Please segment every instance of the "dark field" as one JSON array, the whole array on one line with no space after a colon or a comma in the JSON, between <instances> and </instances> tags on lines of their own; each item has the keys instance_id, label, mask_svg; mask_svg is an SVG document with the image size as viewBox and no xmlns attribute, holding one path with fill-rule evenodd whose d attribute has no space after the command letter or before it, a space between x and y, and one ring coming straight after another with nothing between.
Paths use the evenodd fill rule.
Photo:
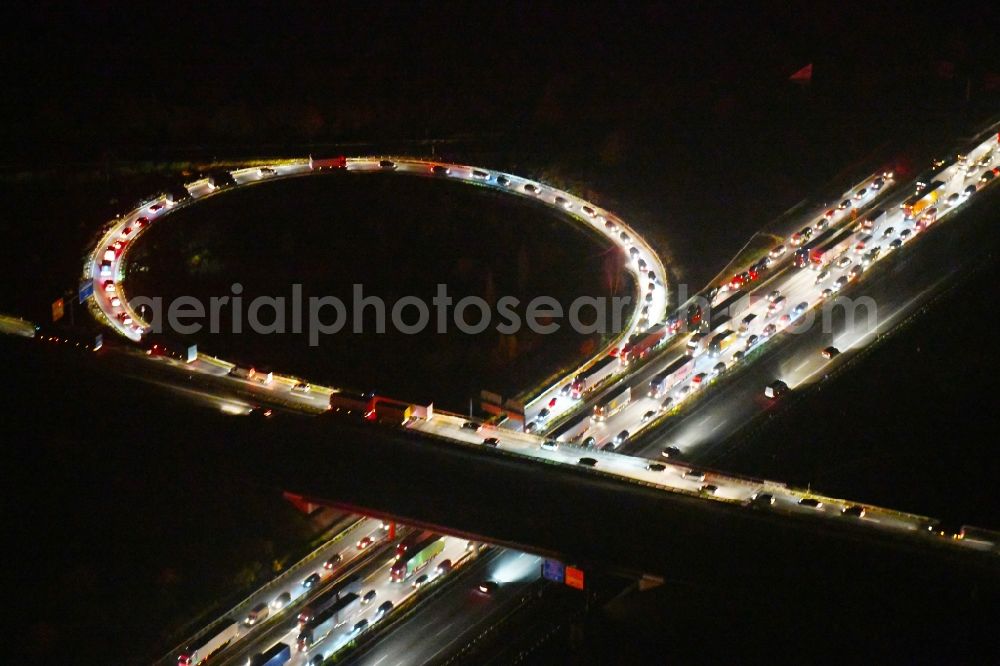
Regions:
<instances>
[{"instance_id":1,"label":"dark field","mask_svg":"<svg viewBox=\"0 0 1000 666\"><path fill-rule=\"evenodd\" d=\"M556 297L566 310L575 296L631 296L631 281L622 268L623 254L604 239L528 200L464 185L393 174L337 174L279 181L225 194L171 215L153 226L130 257L127 282L129 295L163 295L165 304L182 295L195 295L206 304L210 296L230 296L233 282L242 283L245 305L257 296L282 296L290 303L293 283L301 285L304 303L311 297L335 296L347 305L347 323L341 332L319 336L319 347L310 347L308 330L292 335L290 305L284 309L287 334L256 334L245 325L243 334L232 333L231 309L222 309L222 335L193 334L202 350L259 367L264 365L318 382L417 400L433 400L439 405L463 412L482 387L511 394L597 351L603 336L575 333L564 318L556 334L537 334L524 327L518 333L503 336L494 328L502 321L494 306L501 296L517 296L522 317L528 300L543 295ZM458 330L450 313L446 333L439 333L433 298L438 284L444 284L455 303L465 296L477 296L494 305L492 324L481 334L469 335ZM410 335L396 330L391 321L391 306L404 296L419 296L432 313L426 331ZM362 333L353 332L352 287L360 283L365 296L379 296L386 304L386 332L378 333L373 305L363 312ZM480 312L469 308L464 320L476 324ZM269 324L275 315L267 308L260 320ZM415 310L407 309L405 323L417 321ZM323 320L332 321L334 315L327 309Z\"/></svg>"}]
</instances>

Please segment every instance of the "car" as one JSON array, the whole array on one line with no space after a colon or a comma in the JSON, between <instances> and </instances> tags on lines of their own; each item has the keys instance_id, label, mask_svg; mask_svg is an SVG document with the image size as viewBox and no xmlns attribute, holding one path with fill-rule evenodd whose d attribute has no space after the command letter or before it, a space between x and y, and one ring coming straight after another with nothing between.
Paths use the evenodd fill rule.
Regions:
<instances>
[{"instance_id":1,"label":"car","mask_svg":"<svg viewBox=\"0 0 1000 666\"><path fill-rule=\"evenodd\" d=\"M434 175L441 176L449 175L451 170L447 167L442 165L435 165L430 169Z\"/></svg>"},{"instance_id":2,"label":"car","mask_svg":"<svg viewBox=\"0 0 1000 666\"><path fill-rule=\"evenodd\" d=\"M853 505L846 507L842 510L841 514L846 517L850 517L861 518L865 516L866 510L863 506L859 505Z\"/></svg>"},{"instance_id":3,"label":"car","mask_svg":"<svg viewBox=\"0 0 1000 666\"><path fill-rule=\"evenodd\" d=\"M354 633L358 633L365 630L368 626L368 619L362 619L354 624L353 631Z\"/></svg>"},{"instance_id":4,"label":"car","mask_svg":"<svg viewBox=\"0 0 1000 666\"><path fill-rule=\"evenodd\" d=\"M622 242L628 242L630 241L630 237L628 233L624 231L620 233L619 238Z\"/></svg>"},{"instance_id":5,"label":"car","mask_svg":"<svg viewBox=\"0 0 1000 666\"><path fill-rule=\"evenodd\" d=\"M309 666L322 666L326 658L322 653L318 653L311 658L309 662Z\"/></svg>"},{"instance_id":6,"label":"car","mask_svg":"<svg viewBox=\"0 0 1000 666\"><path fill-rule=\"evenodd\" d=\"M789 390L787 384L780 380L776 380L765 387L764 394L766 398L774 399L778 398Z\"/></svg>"},{"instance_id":7,"label":"car","mask_svg":"<svg viewBox=\"0 0 1000 666\"><path fill-rule=\"evenodd\" d=\"M825 217L821 217L814 225L815 231L822 231L828 228L830 221Z\"/></svg>"},{"instance_id":8,"label":"car","mask_svg":"<svg viewBox=\"0 0 1000 666\"><path fill-rule=\"evenodd\" d=\"M651 420L656 416L657 412L654 410L650 410L645 412L641 418L641 423L645 423Z\"/></svg>"},{"instance_id":9,"label":"car","mask_svg":"<svg viewBox=\"0 0 1000 666\"><path fill-rule=\"evenodd\" d=\"M849 278L846 276L841 276L835 281L834 286L834 290L837 291L841 290L849 282Z\"/></svg>"},{"instance_id":10,"label":"car","mask_svg":"<svg viewBox=\"0 0 1000 666\"><path fill-rule=\"evenodd\" d=\"M506 187L510 185L510 180L507 176L499 175L495 178L495 182L499 185Z\"/></svg>"},{"instance_id":11,"label":"car","mask_svg":"<svg viewBox=\"0 0 1000 666\"><path fill-rule=\"evenodd\" d=\"M451 559L444 559L439 563L435 569L435 575L442 575L451 571L453 567Z\"/></svg>"},{"instance_id":12,"label":"car","mask_svg":"<svg viewBox=\"0 0 1000 666\"><path fill-rule=\"evenodd\" d=\"M122 238L126 238L132 231L133 230L131 226L127 226L121 231L120 236Z\"/></svg>"},{"instance_id":13,"label":"car","mask_svg":"<svg viewBox=\"0 0 1000 666\"><path fill-rule=\"evenodd\" d=\"M272 168L268 167L262 167L258 169L258 175L261 177L267 177L276 175L276 171Z\"/></svg>"},{"instance_id":14,"label":"car","mask_svg":"<svg viewBox=\"0 0 1000 666\"><path fill-rule=\"evenodd\" d=\"M708 374L703 372L695 375L692 379L692 383L696 384L700 384L704 381Z\"/></svg>"},{"instance_id":15,"label":"car","mask_svg":"<svg viewBox=\"0 0 1000 666\"><path fill-rule=\"evenodd\" d=\"M135 223L138 227L143 228L149 225L149 219L146 217L140 217L135 220Z\"/></svg>"},{"instance_id":16,"label":"car","mask_svg":"<svg viewBox=\"0 0 1000 666\"><path fill-rule=\"evenodd\" d=\"M884 185L885 179L882 177L876 177L872 182L870 186L872 189L877 191L881 189Z\"/></svg>"},{"instance_id":17,"label":"car","mask_svg":"<svg viewBox=\"0 0 1000 666\"><path fill-rule=\"evenodd\" d=\"M859 254L865 251L867 245L872 239L872 235L866 235L860 239L854 247L854 252Z\"/></svg>"},{"instance_id":18,"label":"car","mask_svg":"<svg viewBox=\"0 0 1000 666\"><path fill-rule=\"evenodd\" d=\"M329 570L335 569L337 567L343 562L343 558L342 554L338 553L329 558L324 564L324 569Z\"/></svg>"},{"instance_id":19,"label":"car","mask_svg":"<svg viewBox=\"0 0 1000 666\"><path fill-rule=\"evenodd\" d=\"M582 446L585 448L593 448L596 444L596 438L592 436L583 439Z\"/></svg>"},{"instance_id":20,"label":"car","mask_svg":"<svg viewBox=\"0 0 1000 666\"><path fill-rule=\"evenodd\" d=\"M107 280L104 284L104 289L105 293L112 293L116 291L115 284L111 280Z\"/></svg>"},{"instance_id":21,"label":"car","mask_svg":"<svg viewBox=\"0 0 1000 666\"><path fill-rule=\"evenodd\" d=\"M814 283L818 285L830 277L830 270L823 270L818 273Z\"/></svg>"},{"instance_id":22,"label":"car","mask_svg":"<svg viewBox=\"0 0 1000 666\"><path fill-rule=\"evenodd\" d=\"M787 314L782 315L779 320L782 325L787 325L790 323L792 318L790 314L786 313Z\"/></svg>"},{"instance_id":23,"label":"car","mask_svg":"<svg viewBox=\"0 0 1000 666\"><path fill-rule=\"evenodd\" d=\"M895 250L902 246L903 242L901 238L896 238L890 242L888 246L890 250Z\"/></svg>"},{"instance_id":24,"label":"car","mask_svg":"<svg viewBox=\"0 0 1000 666\"><path fill-rule=\"evenodd\" d=\"M867 189L863 188L862 188L855 193L854 197L856 200L860 200L866 197L867 195Z\"/></svg>"},{"instance_id":25,"label":"car","mask_svg":"<svg viewBox=\"0 0 1000 666\"><path fill-rule=\"evenodd\" d=\"M581 465L591 467L597 467L597 460L593 458L589 457L582 457L578 460L578 464Z\"/></svg>"},{"instance_id":26,"label":"car","mask_svg":"<svg viewBox=\"0 0 1000 666\"><path fill-rule=\"evenodd\" d=\"M698 470L689 469L684 473L683 478L694 481L704 481L705 477L705 473Z\"/></svg>"},{"instance_id":27,"label":"car","mask_svg":"<svg viewBox=\"0 0 1000 666\"><path fill-rule=\"evenodd\" d=\"M799 302L793 309L791 315L793 317L797 317L802 315L809 307L808 302Z\"/></svg>"},{"instance_id":28,"label":"car","mask_svg":"<svg viewBox=\"0 0 1000 666\"><path fill-rule=\"evenodd\" d=\"M776 259L783 255L786 251L785 245L777 245L771 249L768 256L773 259Z\"/></svg>"},{"instance_id":29,"label":"car","mask_svg":"<svg viewBox=\"0 0 1000 666\"><path fill-rule=\"evenodd\" d=\"M673 406L673 397L667 397L661 402L660 409L664 411L670 410Z\"/></svg>"},{"instance_id":30,"label":"car","mask_svg":"<svg viewBox=\"0 0 1000 666\"><path fill-rule=\"evenodd\" d=\"M541 422L542 422L548 419L551 413L550 409L546 408L541 409L538 414L536 418Z\"/></svg>"},{"instance_id":31,"label":"car","mask_svg":"<svg viewBox=\"0 0 1000 666\"><path fill-rule=\"evenodd\" d=\"M910 238L911 238L913 233L911 229L903 229L899 235L899 239L904 242Z\"/></svg>"},{"instance_id":32,"label":"car","mask_svg":"<svg viewBox=\"0 0 1000 666\"><path fill-rule=\"evenodd\" d=\"M666 469L666 465L659 463L651 462L646 465L645 469L648 471L661 472Z\"/></svg>"},{"instance_id":33,"label":"car","mask_svg":"<svg viewBox=\"0 0 1000 666\"><path fill-rule=\"evenodd\" d=\"M845 199L838 205L838 209L843 210L845 210L851 208L852 204L851 200L849 199Z\"/></svg>"},{"instance_id":34,"label":"car","mask_svg":"<svg viewBox=\"0 0 1000 666\"><path fill-rule=\"evenodd\" d=\"M785 297L779 294L775 294L775 292L771 292L774 298L769 297L770 303L768 309L772 311L780 309L783 305L785 301Z\"/></svg>"},{"instance_id":35,"label":"car","mask_svg":"<svg viewBox=\"0 0 1000 666\"><path fill-rule=\"evenodd\" d=\"M858 265L852 268L848 275L849 279L852 280L859 278L864 270L864 266Z\"/></svg>"},{"instance_id":36,"label":"car","mask_svg":"<svg viewBox=\"0 0 1000 666\"><path fill-rule=\"evenodd\" d=\"M830 209L825 212L823 217L828 221L832 221L832 220L835 216L837 211L834 209Z\"/></svg>"},{"instance_id":37,"label":"car","mask_svg":"<svg viewBox=\"0 0 1000 666\"><path fill-rule=\"evenodd\" d=\"M268 617L269 613L269 605L266 603L259 603L252 608L244 620L245 626L250 627L254 626Z\"/></svg>"},{"instance_id":38,"label":"car","mask_svg":"<svg viewBox=\"0 0 1000 666\"><path fill-rule=\"evenodd\" d=\"M823 503L817 499L808 497L802 497L798 502L799 505L811 508L818 509L823 508Z\"/></svg>"},{"instance_id":39,"label":"car","mask_svg":"<svg viewBox=\"0 0 1000 666\"><path fill-rule=\"evenodd\" d=\"M397 165L392 160L384 159L379 161L379 168L393 170L397 168Z\"/></svg>"},{"instance_id":40,"label":"car","mask_svg":"<svg viewBox=\"0 0 1000 666\"><path fill-rule=\"evenodd\" d=\"M717 486L713 484L705 484L699 489L701 493L709 495L715 495L718 490Z\"/></svg>"},{"instance_id":41,"label":"car","mask_svg":"<svg viewBox=\"0 0 1000 666\"><path fill-rule=\"evenodd\" d=\"M555 196L554 203L568 210L572 208L571 202L565 198L561 196Z\"/></svg>"},{"instance_id":42,"label":"car","mask_svg":"<svg viewBox=\"0 0 1000 666\"><path fill-rule=\"evenodd\" d=\"M490 174L486 171L481 170L477 169L473 169L471 173L474 178L482 180L487 180Z\"/></svg>"},{"instance_id":43,"label":"car","mask_svg":"<svg viewBox=\"0 0 1000 666\"><path fill-rule=\"evenodd\" d=\"M272 600L270 603L271 610L279 610L287 606L291 601L291 596L290 592L283 592Z\"/></svg>"},{"instance_id":44,"label":"car","mask_svg":"<svg viewBox=\"0 0 1000 666\"><path fill-rule=\"evenodd\" d=\"M821 293L821 298L823 299L827 299L833 295L834 291L834 289L830 288L825 288Z\"/></svg>"},{"instance_id":45,"label":"car","mask_svg":"<svg viewBox=\"0 0 1000 666\"><path fill-rule=\"evenodd\" d=\"M157 203L150 206L149 210L154 213L164 208L164 204L160 203Z\"/></svg>"},{"instance_id":46,"label":"car","mask_svg":"<svg viewBox=\"0 0 1000 666\"><path fill-rule=\"evenodd\" d=\"M488 596L492 596L496 592L500 585L496 581L490 580L484 580L479 583L477 587L477 591L482 594Z\"/></svg>"},{"instance_id":47,"label":"car","mask_svg":"<svg viewBox=\"0 0 1000 666\"><path fill-rule=\"evenodd\" d=\"M291 391L298 393L307 393L311 392L311 385L303 381L299 381L292 387Z\"/></svg>"},{"instance_id":48,"label":"car","mask_svg":"<svg viewBox=\"0 0 1000 666\"><path fill-rule=\"evenodd\" d=\"M993 180L996 176L992 170L986 170L980 175L979 183L985 184Z\"/></svg>"},{"instance_id":49,"label":"car","mask_svg":"<svg viewBox=\"0 0 1000 666\"><path fill-rule=\"evenodd\" d=\"M614 222L610 220L606 220L605 223L605 228L609 231L613 232L613 231L617 230L617 226Z\"/></svg>"},{"instance_id":50,"label":"car","mask_svg":"<svg viewBox=\"0 0 1000 666\"><path fill-rule=\"evenodd\" d=\"M678 392L678 396L681 398L688 396L692 390L691 385L684 385Z\"/></svg>"},{"instance_id":51,"label":"car","mask_svg":"<svg viewBox=\"0 0 1000 666\"><path fill-rule=\"evenodd\" d=\"M822 350L821 355L826 359L831 359L836 356L840 353L839 349L833 346L828 346Z\"/></svg>"},{"instance_id":52,"label":"car","mask_svg":"<svg viewBox=\"0 0 1000 666\"><path fill-rule=\"evenodd\" d=\"M662 456L668 458L679 458L682 453L678 447L674 446L666 446L661 453Z\"/></svg>"},{"instance_id":53,"label":"car","mask_svg":"<svg viewBox=\"0 0 1000 666\"><path fill-rule=\"evenodd\" d=\"M746 350L750 350L755 344L757 344L760 339L758 335L750 335L746 341Z\"/></svg>"},{"instance_id":54,"label":"car","mask_svg":"<svg viewBox=\"0 0 1000 666\"><path fill-rule=\"evenodd\" d=\"M422 574L413 581L412 586L414 589L418 589L428 582L429 578L427 574Z\"/></svg>"},{"instance_id":55,"label":"car","mask_svg":"<svg viewBox=\"0 0 1000 666\"><path fill-rule=\"evenodd\" d=\"M488 437L483 440L483 445L490 447L498 447L500 443L499 439L495 437Z\"/></svg>"},{"instance_id":56,"label":"car","mask_svg":"<svg viewBox=\"0 0 1000 666\"><path fill-rule=\"evenodd\" d=\"M626 430L622 430L617 434L613 440L614 445L616 448L628 440L629 436L629 432Z\"/></svg>"},{"instance_id":57,"label":"car","mask_svg":"<svg viewBox=\"0 0 1000 666\"><path fill-rule=\"evenodd\" d=\"M384 601L378 608L376 612L377 617L382 617L393 609L393 601Z\"/></svg>"},{"instance_id":58,"label":"car","mask_svg":"<svg viewBox=\"0 0 1000 666\"><path fill-rule=\"evenodd\" d=\"M841 256L836 262L836 267L842 269L848 266L852 263L852 259L847 256Z\"/></svg>"},{"instance_id":59,"label":"car","mask_svg":"<svg viewBox=\"0 0 1000 666\"><path fill-rule=\"evenodd\" d=\"M967 197L972 196L970 195L975 194L978 189L977 184L972 184L963 189L963 194Z\"/></svg>"},{"instance_id":60,"label":"car","mask_svg":"<svg viewBox=\"0 0 1000 666\"><path fill-rule=\"evenodd\" d=\"M653 294L651 293L647 293L644 299L646 303L651 303L653 300Z\"/></svg>"},{"instance_id":61,"label":"car","mask_svg":"<svg viewBox=\"0 0 1000 666\"><path fill-rule=\"evenodd\" d=\"M581 207L581 211L588 217L593 218L596 216L596 212L590 207L585 205Z\"/></svg>"},{"instance_id":62,"label":"car","mask_svg":"<svg viewBox=\"0 0 1000 666\"><path fill-rule=\"evenodd\" d=\"M756 506L769 506L774 505L775 501L773 494L764 492L756 492L751 498L751 502Z\"/></svg>"},{"instance_id":63,"label":"car","mask_svg":"<svg viewBox=\"0 0 1000 666\"><path fill-rule=\"evenodd\" d=\"M720 361L712 368L713 375L717 376L722 374L726 369L726 364Z\"/></svg>"},{"instance_id":64,"label":"car","mask_svg":"<svg viewBox=\"0 0 1000 666\"><path fill-rule=\"evenodd\" d=\"M548 406L550 409L555 407L557 403L558 398L556 397L552 397L548 403Z\"/></svg>"},{"instance_id":65,"label":"car","mask_svg":"<svg viewBox=\"0 0 1000 666\"><path fill-rule=\"evenodd\" d=\"M886 238L892 235L895 231L894 227L889 226L885 229L882 234L882 238Z\"/></svg>"},{"instance_id":66,"label":"car","mask_svg":"<svg viewBox=\"0 0 1000 666\"><path fill-rule=\"evenodd\" d=\"M362 604L366 605L372 602L377 596L377 590L373 589L365 593L361 601Z\"/></svg>"},{"instance_id":67,"label":"car","mask_svg":"<svg viewBox=\"0 0 1000 666\"><path fill-rule=\"evenodd\" d=\"M526 183L523 187L524 191L530 194L534 195L538 195L540 192L540 188L536 185L532 183Z\"/></svg>"},{"instance_id":68,"label":"car","mask_svg":"<svg viewBox=\"0 0 1000 666\"><path fill-rule=\"evenodd\" d=\"M940 537L956 540L960 540L964 538L964 529L961 525L944 522L937 522L926 527L928 531Z\"/></svg>"},{"instance_id":69,"label":"car","mask_svg":"<svg viewBox=\"0 0 1000 666\"><path fill-rule=\"evenodd\" d=\"M762 331L763 336L766 338L776 333L777 328L775 324L771 323L765 326Z\"/></svg>"},{"instance_id":70,"label":"car","mask_svg":"<svg viewBox=\"0 0 1000 666\"><path fill-rule=\"evenodd\" d=\"M462 424L461 428L465 430L477 431L480 427L478 423L470 421L466 421Z\"/></svg>"},{"instance_id":71,"label":"car","mask_svg":"<svg viewBox=\"0 0 1000 666\"><path fill-rule=\"evenodd\" d=\"M559 446L558 442L553 439L546 439L540 444L541 448L546 450L553 451L557 450Z\"/></svg>"},{"instance_id":72,"label":"car","mask_svg":"<svg viewBox=\"0 0 1000 666\"><path fill-rule=\"evenodd\" d=\"M321 579L320 573L312 573L307 577L303 580L302 585L304 588L309 589L319 583Z\"/></svg>"},{"instance_id":73,"label":"car","mask_svg":"<svg viewBox=\"0 0 1000 666\"><path fill-rule=\"evenodd\" d=\"M738 349L733 355L733 363L737 363L743 360L745 355L744 351Z\"/></svg>"},{"instance_id":74,"label":"car","mask_svg":"<svg viewBox=\"0 0 1000 666\"><path fill-rule=\"evenodd\" d=\"M571 395L572 389L572 383L567 383L559 391L560 395L566 397Z\"/></svg>"},{"instance_id":75,"label":"car","mask_svg":"<svg viewBox=\"0 0 1000 666\"><path fill-rule=\"evenodd\" d=\"M356 544L356 548L359 550L364 550L366 549L375 543L375 539L371 536L366 536L359 540Z\"/></svg>"},{"instance_id":76,"label":"car","mask_svg":"<svg viewBox=\"0 0 1000 666\"><path fill-rule=\"evenodd\" d=\"M953 206L957 205L961 202L962 198L962 194L957 192L948 196L946 202L948 206Z\"/></svg>"}]
</instances>

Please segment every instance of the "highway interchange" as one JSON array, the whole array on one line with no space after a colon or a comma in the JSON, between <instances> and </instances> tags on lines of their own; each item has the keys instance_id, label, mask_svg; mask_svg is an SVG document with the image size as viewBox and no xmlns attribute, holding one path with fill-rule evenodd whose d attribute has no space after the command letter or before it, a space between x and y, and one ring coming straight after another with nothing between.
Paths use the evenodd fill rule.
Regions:
<instances>
[{"instance_id":1,"label":"highway interchange","mask_svg":"<svg viewBox=\"0 0 1000 666\"><path fill-rule=\"evenodd\" d=\"M792 390L819 380L871 341L877 333L865 318L824 334L815 327L801 336L789 333L798 323L841 294L849 296L881 263L955 216L1000 164L1000 149L994 127L988 137L969 150L963 163L953 163L934 175L942 183L934 220L906 219L898 204L913 194L909 183L894 183L890 174L876 174L842 193L845 204L810 210L788 227L788 240L770 254L769 264L750 285L727 285L711 298L716 306L740 289L747 293L724 327L710 331L733 330L733 343L715 354L702 347L689 354L687 333L668 337L646 361L626 367L616 361L591 378L591 389L576 400L564 389L578 373L621 349L631 335L668 320L667 271L647 243L619 218L593 204L531 180L486 169L424 160L376 157L346 159L346 170L361 173L390 172L459 180L539 200L612 241L628 256L640 303L622 334L592 359L526 401L526 422L536 425L535 433L520 432L512 423L470 425L465 417L438 412L430 419L411 419L405 427L458 444L482 448L485 437L499 438L498 454L527 456L565 465L589 464L596 473L609 474L662 489L781 514L806 515L934 539L935 519L823 496L770 481L743 478L697 467L691 461L705 458L709 445L735 432L771 403L761 395L766 382L781 378ZM364 591L375 590L377 597L306 653L298 653L289 664L306 663L318 654L328 656L359 636L354 623L364 619L375 625L378 605L389 600L397 606L416 591L408 584L389 583L387 569L393 560L383 524L364 518L227 614L242 621L252 606L289 594L288 610L297 608L314 593L301 583L313 571L323 575L323 590L348 569L362 574ZM94 313L128 339L139 343L149 327L129 305L122 284L126 254L145 229L175 210L225 190L206 178L185 185L189 199L160 195L109 224L84 268L84 277L94 283ZM150 360L229 380L266 403L277 397L312 414L327 410L334 389L279 375L234 376L234 364L202 354L188 362L152 350ZM222 653L219 663L240 664L277 641L295 646L298 631L291 612L279 609L259 626L241 628L237 639ZM796 231L809 227L817 236L827 228L853 230L842 262L814 269L793 267ZM311 159L232 171L234 187L254 185L278 178L305 176L315 171ZM394 643L393 654L368 649L359 659L360 663L405 663L418 647L425 629L409 621L408 642ZM504 566L519 562L524 570L504 583L538 578L538 557L503 551L486 577L497 581ZM632 399L603 423L590 418L595 403L629 385ZM672 389L650 396L649 379L673 362L691 357ZM920 295L878 310L877 327L883 331L920 299ZM468 554L466 541L446 536L446 549L438 558L459 565ZM956 546L997 552L998 543L990 538L948 539ZM456 587L449 593L456 618L469 608L469 589ZM460 635L475 619L470 615L440 631ZM875 207L886 211L872 230L860 226ZM221 409L249 412L246 402L220 400ZM330 571L321 563L339 551L345 561ZM372 537L373 545L359 550L351 540ZM752 381L726 382L732 372L753 377ZM840 354L828 360L818 352L830 345ZM743 318L756 315L744 333L738 330ZM625 430L629 434L614 444L614 437ZM871 236L862 249L855 249L865 236ZM176 650L161 661L170 664Z\"/></svg>"}]
</instances>

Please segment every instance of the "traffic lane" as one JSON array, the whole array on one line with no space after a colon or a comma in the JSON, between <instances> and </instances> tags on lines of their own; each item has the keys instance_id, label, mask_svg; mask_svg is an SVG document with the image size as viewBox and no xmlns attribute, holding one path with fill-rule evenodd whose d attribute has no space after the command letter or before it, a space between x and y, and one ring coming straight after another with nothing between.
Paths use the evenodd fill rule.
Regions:
<instances>
[{"instance_id":1,"label":"traffic lane","mask_svg":"<svg viewBox=\"0 0 1000 666\"><path fill-rule=\"evenodd\" d=\"M430 663L444 656L449 650L461 647L463 639L468 640L473 630L483 627L517 601L530 583L540 577L541 557L504 549L497 558L475 567L441 594L379 641L376 647L347 663L368 666L401 666L405 664ZM513 580L503 580L495 592L488 596L478 592L479 581L503 579L506 571L518 572Z\"/></svg>"},{"instance_id":2,"label":"traffic lane","mask_svg":"<svg viewBox=\"0 0 1000 666\"><path fill-rule=\"evenodd\" d=\"M379 606L387 601L391 601L395 608L401 604L416 593L415 580L425 573L432 582L442 575L451 575L451 571L440 574L435 573L438 565L446 559L456 564L467 555L465 540L452 537L442 537L445 543L445 549L437 556L420 572L401 582L391 582L389 574L389 570L396 560L394 556L383 558L366 574L361 594L375 590L377 595L375 600L367 604L363 604L344 624L334 630L325 638L312 645L307 652L298 654L289 662L289 666L297 666L306 664L318 654L328 657L342 649L351 639L359 634L354 629L355 624L362 620L367 620L370 627L386 616L378 613ZM295 646L299 631L297 624L289 632L282 641Z\"/></svg>"},{"instance_id":3,"label":"traffic lane","mask_svg":"<svg viewBox=\"0 0 1000 666\"><path fill-rule=\"evenodd\" d=\"M338 535L305 558L292 565L278 577L251 595L241 604L227 611L205 625L204 630L223 618L228 617L240 623L237 637L222 654L223 659L233 659L236 664L257 650L264 643L264 649L274 642L270 638L289 617L294 617L300 603L321 593L357 559L354 553L349 552L350 539ZM381 531L381 521L365 518L339 534L361 537L376 534ZM247 626L244 621L252 608L261 603L268 604L269 616L253 626ZM302 581L318 568L323 572L323 582L309 591L302 587ZM344 552L344 562L334 570L327 571L322 569L324 562L339 552ZM170 653L157 663L165 666L175 666L177 654ZM284 593L289 593L290 600L282 607L272 603ZM201 630L187 639L186 643L190 643L201 635Z\"/></svg>"},{"instance_id":4,"label":"traffic lane","mask_svg":"<svg viewBox=\"0 0 1000 666\"><path fill-rule=\"evenodd\" d=\"M891 271L885 271L876 284L865 284L866 289L850 292L853 297L876 294L877 314L873 322L864 317L860 322L865 326L847 326L844 308L833 308L829 329L817 322L800 333L788 331L780 334L730 375L703 390L704 394L668 420L653 442L635 451L637 455L648 457L659 455L666 446L674 446L680 449L684 459L707 464L713 460L715 448L739 430L758 413L772 408L776 404L762 394L764 387L777 379L783 379L793 386L830 370L863 347L856 343L850 347L840 348L841 355L832 360L823 359L821 351L846 337L861 339L881 323L898 316L904 303L917 303L907 298L911 289L904 293L897 292L891 284Z\"/></svg>"}]
</instances>

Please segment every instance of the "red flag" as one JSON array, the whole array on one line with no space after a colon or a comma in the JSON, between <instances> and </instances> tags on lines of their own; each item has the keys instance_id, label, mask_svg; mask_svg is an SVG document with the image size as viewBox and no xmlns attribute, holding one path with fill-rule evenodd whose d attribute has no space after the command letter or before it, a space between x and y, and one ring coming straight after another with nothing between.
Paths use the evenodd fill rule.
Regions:
<instances>
[{"instance_id":1,"label":"red flag","mask_svg":"<svg viewBox=\"0 0 1000 666\"><path fill-rule=\"evenodd\" d=\"M809 84L811 81L813 70L813 64L810 63L793 74L789 79L791 82L802 84Z\"/></svg>"}]
</instances>

